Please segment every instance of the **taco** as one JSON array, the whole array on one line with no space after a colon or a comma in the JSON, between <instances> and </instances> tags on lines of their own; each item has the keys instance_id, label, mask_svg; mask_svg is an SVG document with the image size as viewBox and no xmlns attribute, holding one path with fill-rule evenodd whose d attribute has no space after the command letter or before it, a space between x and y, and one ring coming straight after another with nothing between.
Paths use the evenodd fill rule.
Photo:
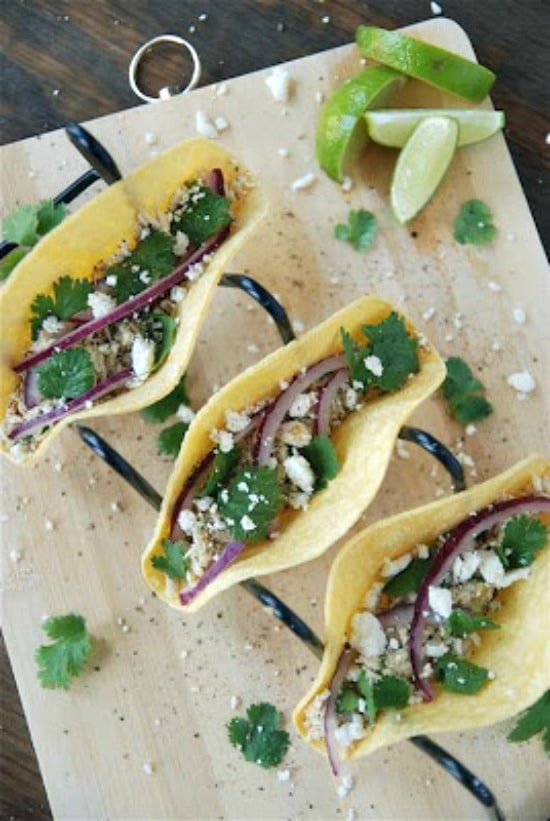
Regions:
<instances>
[{"instance_id":1,"label":"taco","mask_svg":"<svg viewBox=\"0 0 550 821\"><path fill-rule=\"evenodd\" d=\"M0 324L2 328L0 434L3 452L19 463L29 464L70 421L139 410L163 397L176 386L188 363L202 322L224 267L248 237L265 211L264 195L254 180L224 148L205 139L194 139L175 146L106 190L47 235L17 267L0 295Z\"/></svg>"},{"instance_id":2,"label":"taco","mask_svg":"<svg viewBox=\"0 0 550 821\"><path fill-rule=\"evenodd\" d=\"M461 493L380 522L360 532L342 549L329 574L325 604L326 642L321 668L311 689L296 708L293 718L299 733L320 752L327 752L335 774L341 758L355 758L414 735L484 726L504 720L533 703L548 688L550 676L549 646L540 614L547 597L550 560L548 528L550 524L550 462L537 456L523 461L501 475Z\"/></svg>"},{"instance_id":3,"label":"taco","mask_svg":"<svg viewBox=\"0 0 550 821\"><path fill-rule=\"evenodd\" d=\"M424 339L420 340L412 324L380 298L362 297L298 339L274 353L230 382L201 409L189 428L167 488L156 529L141 561L145 579L161 598L174 607L194 611L222 590L248 578L281 570L317 558L355 523L376 493L382 481L401 425L423 399L430 395L444 379L445 368L435 349Z\"/></svg>"}]
</instances>

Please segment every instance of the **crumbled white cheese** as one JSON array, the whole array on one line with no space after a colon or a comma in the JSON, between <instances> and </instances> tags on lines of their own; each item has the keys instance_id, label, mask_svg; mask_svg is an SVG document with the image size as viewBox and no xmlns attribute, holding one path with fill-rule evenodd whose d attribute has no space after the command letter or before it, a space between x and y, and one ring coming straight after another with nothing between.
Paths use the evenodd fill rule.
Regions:
<instances>
[{"instance_id":1,"label":"crumbled white cheese","mask_svg":"<svg viewBox=\"0 0 550 821\"><path fill-rule=\"evenodd\" d=\"M240 524L243 530L246 532L252 531L256 529L256 526L253 520L249 516L245 514L240 520Z\"/></svg>"},{"instance_id":2,"label":"crumbled white cheese","mask_svg":"<svg viewBox=\"0 0 550 821\"><path fill-rule=\"evenodd\" d=\"M188 406L184 404L180 404L176 412L176 414L184 423L188 425L192 422L196 415L194 410Z\"/></svg>"},{"instance_id":3,"label":"crumbled white cheese","mask_svg":"<svg viewBox=\"0 0 550 821\"><path fill-rule=\"evenodd\" d=\"M87 298L87 303L92 311L93 317L97 319L105 316L116 307L116 302L114 298L107 294L99 292L91 292Z\"/></svg>"},{"instance_id":4,"label":"crumbled white cheese","mask_svg":"<svg viewBox=\"0 0 550 821\"><path fill-rule=\"evenodd\" d=\"M189 237L182 231L178 230L175 236L175 240L173 250L176 256L183 256L186 252L189 246Z\"/></svg>"},{"instance_id":5,"label":"crumbled white cheese","mask_svg":"<svg viewBox=\"0 0 550 821\"><path fill-rule=\"evenodd\" d=\"M504 577L505 572L502 564L497 554L492 551L487 551L481 558L479 569L482 578L488 583L499 587Z\"/></svg>"},{"instance_id":6,"label":"crumbled white cheese","mask_svg":"<svg viewBox=\"0 0 550 821\"><path fill-rule=\"evenodd\" d=\"M353 742L362 739L366 734L366 730L363 723L363 720L359 714L354 713L351 720L337 727L334 732L334 736L337 742L341 747L346 748L350 746Z\"/></svg>"},{"instance_id":7,"label":"crumbled white cheese","mask_svg":"<svg viewBox=\"0 0 550 821\"><path fill-rule=\"evenodd\" d=\"M186 293L185 289L180 286L173 286L170 292L170 300L176 303L181 302L184 298Z\"/></svg>"},{"instance_id":8,"label":"crumbled white cheese","mask_svg":"<svg viewBox=\"0 0 550 821\"><path fill-rule=\"evenodd\" d=\"M427 642L425 646L427 656L433 658L438 658L444 655L448 650L447 646L443 643L439 642Z\"/></svg>"},{"instance_id":9,"label":"crumbled white cheese","mask_svg":"<svg viewBox=\"0 0 550 821\"><path fill-rule=\"evenodd\" d=\"M430 607L435 614L443 618L447 618L450 616L452 609L452 595L451 590L445 588L434 586L429 586L428 597Z\"/></svg>"},{"instance_id":10,"label":"crumbled white cheese","mask_svg":"<svg viewBox=\"0 0 550 821\"><path fill-rule=\"evenodd\" d=\"M281 66L276 66L265 80L265 82L276 102L287 103L290 95L292 79L287 69Z\"/></svg>"},{"instance_id":11,"label":"crumbled white cheese","mask_svg":"<svg viewBox=\"0 0 550 821\"><path fill-rule=\"evenodd\" d=\"M237 433L245 429L250 422L250 418L247 414L231 410L226 410L225 414L226 426L231 433Z\"/></svg>"},{"instance_id":12,"label":"crumbled white cheese","mask_svg":"<svg viewBox=\"0 0 550 821\"><path fill-rule=\"evenodd\" d=\"M530 393L535 389L536 385L535 381L529 371L525 370L523 371L510 374L507 379L508 384L517 391L524 394Z\"/></svg>"},{"instance_id":13,"label":"crumbled white cheese","mask_svg":"<svg viewBox=\"0 0 550 821\"><path fill-rule=\"evenodd\" d=\"M191 510L187 509L184 509L179 513L177 521L179 526L184 533L188 535L192 534L197 522L195 513Z\"/></svg>"},{"instance_id":14,"label":"crumbled white cheese","mask_svg":"<svg viewBox=\"0 0 550 821\"><path fill-rule=\"evenodd\" d=\"M154 773L155 769L154 763L150 761L146 761L143 765L143 770L146 775L151 775Z\"/></svg>"},{"instance_id":15,"label":"crumbled white cheese","mask_svg":"<svg viewBox=\"0 0 550 821\"><path fill-rule=\"evenodd\" d=\"M316 180L316 175L310 172L298 178L293 181L291 185L292 190L297 191L306 189L312 186Z\"/></svg>"},{"instance_id":16,"label":"crumbled white cheese","mask_svg":"<svg viewBox=\"0 0 550 821\"><path fill-rule=\"evenodd\" d=\"M147 132L144 137L145 141L148 145L152 145L156 144L158 140L157 136L153 133L151 132Z\"/></svg>"},{"instance_id":17,"label":"crumbled white cheese","mask_svg":"<svg viewBox=\"0 0 550 821\"><path fill-rule=\"evenodd\" d=\"M293 418L300 418L306 416L309 411L316 400L314 394L305 394L303 393L298 395L291 405L288 412L289 416Z\"/></svg>"},{"instance_id":18,"label":"crumbled white cheese","mask_svg":"<svg viewBox=\"0 0 550 821\"><path fill-rule=\"evenodd\" d=\"M337 791L339 798L345 798L350 791L354 785L354 778L350 775L343 775L339 785Z\"/></svg>"},{"instance_id":19,"label":"crumbled white cheese","mask_svg":"<svg viewBox=\"0 0 550 821\"><path fill-rule=\"evenodd\" d=\"M198 134L209 139L218 139L218 131L215 125L203 111L199 110L196 114L196 130Z\"/></svg>"},{"instance_id":20,"label":"crumbled white cheese","mask_svg":"<svg viewBox=\"0 0 550 821\"><path fill-rule=\"evenodd\" d=\"M232 434L228 431L224 430L220 430L214 429L211 433L211 439L216 443L217 443L221 452L226 453L232 450L234 446L234 439Z\"/></svg>"},{"instance_id":21,"label":"crumbled white cheese","mask_svg":"<svg viewBox=\"0 0 550 821\"><path fill-rule=\"evenodd\" d=\"M214 123L215 127L219 133L225 130L229 127L229 122L221 115L219 115L214 118Z\"/></svg>"},{"instance_id":22,"label":"crumbled white cheese","mask_svg":"<svg viewBox=\"0 0 550 821\"><path fill-rule=\"evenodd\" d=\"M49 519L46 519L44 523L45 529L50 532L54 530L55 526L53 521Z\"/></svg>"},{"instance_id":23,"label":"crumbled white cheese","mask_svg":"<svg viewBox=\"0 0 550 821\"><path fill-rule=\"evenodd\" d=\"M22 559L23 555L22 551L18 549L15 548L10 551L9 555L10 559L13 563L17 563Z\"/></svg>"},{"instance_id":24,"label":"crumbled white cheese","mask_svg":"<svg viewBox=\"0 0 550 821\"><path fill-rule=\"evenodd\" d=\"M241 700L238 696L234 695L232 695L230 701L230 708L233 710L237 709L241 702Z\"/></svg>"},{"instance_id":25,"label":"crumbled white cheese","mask_svg":"<svg viewBox=\"0 0 550 821\"><path fill-rule=\"evenodd\" d=\"M341 188L344 193L348 193L352 189L353 185L353 180L349 176L345 176L342 181L341 186Z\"/></svg>"},{"instance_id":26,"label":"crumbled white cheese","mask_svg":"<svg viewBox=\"0 0 550 821\"><path fill-rule=\"evenodd\" d=\"M344 404L347 410L354 410L357 405L357 399L358 395L356 390L352 387L348 387L345 392L344 399Z\"/></svg>"},{"instance_id":27,"label":"crumbled white cheese","mask_svg":"<svg viewBox=\"0 0 550 821\"><path fill-rule=\"evenodd\" d=\"M286 782L289 780L290 776L290 770L286 769L285 770L281 770L277 772L277 778L279 782Z\"/></svg>"},{"instance_id":28,"label":"crumbled white cheese","mask_svg":"<svg viewBox=\"0 0 550 821\"><path fill-rule=\"evenodd\" d=\"M363 361L366 369L374 375L378 377L382 375L384 369L383 364L379 357L375 355L371 355L366 357Z\"/></svg>"},{"instance_id":29,"label":"crumbled white cheese","mask_svg":"<svg viewBox=\"0 0 550 821\"><path fill-rule=\"evenodd\" d=\"M412 554L408 553L394 560L393 561L387 558L384 561L381 573L383 578L390 578L395 576L407 567L410 563L412 559Z\"/></svg>"},{"instance_id":30,"label":"crumbled white cheese","mask_svg":"<svg viewBox=\"0 0 550 821\"><path fill-rule=\"evenodd\" d=\"M350 643L363 657L367 658L379 656L385 650L387 643L387 637L379 621L372 613L366 612L360 612L355 614L352 621L352 630L350 639Z\"/></svg>"},{"instance_id":31,"label":"crumbled white cheese","mask_svg":"<svg viewBox=\"0 0 550 821\"><path fill-rule=\"evenodd\" d=\"M508 587L518 581L523 580L528 578L530 574L530 567L524 567L509 572L505 574L500 583L498 588L504 588Z\"/></svg>"},{"instance_id":32,"label":"crumbled white cheese","mask_svg":"<svg viewBox=\"0 0 550 821\"><path fill-rule=\"evenodd\" d=\"M118 279L117 275L112 274L108 275L107 275L105 279L105 283L110 287L114 287L117 285Z\"/></svg>"},{"instance_id":33,"label":"crumbled white cheese","mask_svg":"<svg viewBox=\"0 0 550 821\"><path fill-rule=\"evenodd\" d=\"M42 329L49 334L55 334L59 333L63 326L63 325L56 316L50 315L43 320L42 325Z\"/></svg>"},{"instance_id":34,"label":"crumbled white cheese","mask_svg":"<svg viewBox=\"0 0 550 821\"><path fill-rule=\"evenodd\" d=\"M372 586L365 595L363 603L365 608L372 611L376 609L379 601L381 592L383 588L383 583L378 582L372 585Z\"/></svg>"},{"instance_id":35,"label":"crumbled white cheese","mask_svg":"<svg viewBox=\"0 0 550 821\"><path fill-rule=\"evenodd\" d=\"M416 556L420 559L425 559L429 558L430 552L428 545L423 544L419 544L416 548Z\"/></svg>"},{"instance_id":36,"label":"crumbled white cheese","mask_svg":"<svg viewBox=\"0 0 550 821\"><path fill-rule=\"evenodd\" d=\"M299 510L297 509L307 510L309 506L310 494L303 492L296 492L294 493L290 493L288 499L290 505L292 509Z\"/></svg>"},{"instance_id":37,"label":"crumbled white cheese","mask_svg":"<svg viewBox=\"0 0 550 821\"><path fill-rule=\"evenodd\" d=\"M480 564L481 558L478 551L471 551L462 556L457 556L453 564L452 569L453 580L457 584L465 583L471 578L477 570Z\"/></svg>"},{"instance_id":38,"label":"crumbled white cheese","mask_svg":"<svg viewBox=\"0 0 550 821\"><path fill-rule=\"evenodd\" d=\"M286 475L294 485L304 492L309 494L313 493L315 481L315 475L308 461L301 454L294 454L284 460L284 467Z\"/></svg>"},{"instance_id":39,"label":"crumbled white cheese","mask_svg":"<svg viewBox=\"0 0 550 821\"><path fill-rule=\"evenodd\" d=\"M147 377L153 367L154 363L155 345L152 340L147 340L138 334L133 340L131 352L132 368L137 377L142 379Z\"/></svg>"},{"instance_id":40,"label":"crumbled white cheese","mask_svg":"<svg viewBox=\"0 0 550 821\"><path fill-rule=\"evenodd\" d=\"M488 289L494 292L498 292L502 291L502 287L498 282L494 281L488 281Z\"/></svg>"},{"instance_id":41,"label":"crumbled white cheese","mask_svg":"<svg viewBox=\"0 0 550 821\"><path fill-rule=\"evenodd\" d=\"M526 320L526 314L524 310L520 307L516 307L513 312L513 317L516 323L521 324L525 324Z\"/></svg>"},{"instance_id":42,"label":"crumbled white cheese","mask_svg":"<svg viewBox=\"0 0 550 821\"><path fill-rule=\"evenodd\" d=\"M281 440L283 443L293 447L300 448L305 447L310 444L312 438L312 434L307 426L298 420L296 420L291 422L285 423L281 426Z\"/></svg>"}]
</instances>

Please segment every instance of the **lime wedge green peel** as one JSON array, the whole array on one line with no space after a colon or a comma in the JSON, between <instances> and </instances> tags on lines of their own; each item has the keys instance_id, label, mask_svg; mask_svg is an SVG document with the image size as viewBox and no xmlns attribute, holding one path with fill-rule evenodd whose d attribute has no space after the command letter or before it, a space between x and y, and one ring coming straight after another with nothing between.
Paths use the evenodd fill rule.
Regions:
<instances>
[{"instance_id":1,"label":"lime wedge green peel","mask_svg":"<svg viewBox=\"0 0 550 821\"><path fill-rule=\"evenodd\" d=\"M322 106L316 129L316 151L318 162L327 175L336 181L342 181L346 168L363 147L367 140L367 130L363 116L369 107L386 107L393 94L406 80L401 75L392 69L380 66L368 68L347 80L335 90Z\"/></svg>"},{"instance_id":2,"label":"lime wedge green peel","mask_svg":"<svg viewBox=\"0 0 550 821\"><path fill-rule=\"evenodd\" d=\"M392 210L399 222L406 223L415 217L429 201L437 189L453 157L457 144L459 127L456 121L447 117L435 117L424 118L416 128L400 153L394 172L390 194Z\"/></svg>"},{"instance_id":3,"label":"lime wedge green peel","mask_svg":"<svg viewBox=\"0 0 550 821\"><path fill-rule=\"evenodd\" d=\"M449 117L457 121L459 127L458 136L458 147L476 143L489 138L504 127L505 121L504 113L500 111L468 110L464 109L387 109L382 111L368 111L365 116L369 137L375 142L389 147L402 148L421 120L431 116L444 116Z\"/></svg>"},{"instance_id":4,"label":"lime wedge green peel","mask_svg":"<svg viewBox=\"0 0 550 821\"><path fill-rule=\"evenodd\" d=\"M375 27L359 26L356 33L356 41L363 56L374 60L410 76L474 102L481 102L488 93L495 79L495 75L487 69L474 62L441 48L428 44L407 36Z\"/></svg>"}]
</instances>

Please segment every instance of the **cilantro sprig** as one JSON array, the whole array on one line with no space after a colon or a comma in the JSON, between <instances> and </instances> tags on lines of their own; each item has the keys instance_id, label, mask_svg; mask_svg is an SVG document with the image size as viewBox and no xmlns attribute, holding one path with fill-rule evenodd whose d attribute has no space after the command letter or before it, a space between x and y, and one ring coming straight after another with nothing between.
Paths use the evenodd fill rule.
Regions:
<instances>
[{"instance_id":1,"label":"cilantro sprig","mask_svg":"<svg viewBox=\"0 0 550 821\"><path fill-rule=\"evenodd\" d=\"M116 284L112 286L112 291L119 305L144 290L155 281L168 274L174 269L176 262L173 237L159 230L152 230L149 235L140 241L127 258L106 270L106 276L116 276Z\"/></svg>"},{"instance_id":2,"label":"cilantro sprig","mask_svg":"<svg viewBox=\"0 0 550 821\"><path fill-rule=\"evenodd\" d=\"M260 703L249 706L247 710L247 718L235 717L227 724L228 737L231 744L241 751L246 761L255 763L267 769L279 765L287 752L290 742L289 734L281 729L282 715L273 705L266 703Z\"/></svg>"},{"instance_id":3,"label":"cilantro sprig","mask_svg":"<svg viewBox=\"0 0 550 821\"><path fill-rule=\"evenodd\" d=\"M88 351L80 347L75 347L53 354L37 369L38 377L38 387L42 397L50 399L71 399L76 398L92 388L95 380L95 375L92 357Z\"/></svg>"},{"instance_id":4,"label":"cilantro sprig","mask_svg":"<svg viewBox=\"0 0 550 821\"><path fill-rule=\"evenodd\" d=\"M355 685L348 682L344 684L336 700L336 710L340 713L354 712L358 709L360 697L364 699L366 712L370 723L374 724L379 711L387 709L402 709L407 706L410 694L410 687L407 681L397 676L385 675L374 681L362 670Z\"/></svg>"},{"instance_id":5,"label":"cilantro sprig","mask_svg":"<svg viewBox=\"0 0 550 821\"><path fill-rule=\"evenodd\" d=\"M330 480L336 476L340 468L340 464L332 443L329 437L325 436L314 437L311 443L302 449L301 452L307 460L311 467L315 475L315 490L320 490L325 488Z\"/></svg>"},{"instance_id":6,"label":"cilantro sprig","mask_svg":"<svg viewBox=\"0 0 550 821\"><path fill-rule=\"evenodd\" d=\"M63 321L69 319L80 312L88 309L88 296L92 291L92 283L85 279L74 279L68 276L62 276L53 285L53 295L37 294L31 306L31 337L36 340L45 318L52 315Z\"/></svg>"},{"instance_id":7,"label":"cilantro sprig","mask_svg":"<svg viewBox=\"0 0 550 821\"><path fill-rule=\"evenodd\" d=\"M168 456L175 458L178 456L183 440L188 429L188 425L181 421L179 421L168 427L163 429L157 436L157 449L159 454Z\"/></svg>"},{"instance_id":8,"label":"cilantro sprig","mask_svg":"<svg viewBox=\"0 0 550 821\"><path fill-rule=\"evenodd\" d=\"M169 394L141 411L141 415L144 420L149 423L162 423L172 415L175 414L181 404L189 404L189 399L186 390L186 377L184 373L179 383L176 386Z\"/></svg>"},{"instance_id":9,"label":"cilantro sprig","mask_svg":"<svg viewBox=\"0 0 550 821\"><path fill-rule=\"evenodd\" d=\"M232 472L239 462L241 452L240 448L235 446L228 452L218 451L214 458L213 464L205 483L198 495L200 497L211 496L219 490L224 482L228 480Z\"/></svg>"},{"instance_id":10,"label":"cilantro sprig","mask_svg":"<svg viewBox=\"0 0 550 821\"><path fill-rule=\"evenodd\" d=\"M492 221L493 217L489 208L482 200L476 199L472 199L463 203L455 220L453 234L456 241L462 244L474 244L478 245L488 243L496 236L497 230Z\"/></svg>"},{"instance_id":11,"label":"cilantro sprig","mask_svg":"<svg viewBox=\"0 0 550 821\"><path fill-rule=\"evenodd\" d=\"M488 670L478 665L460 658L452 653L448 652L438 659L436 665L436 678L446 691L466 695L476 694L484 685L488 678Z\"/></svg>"},{"instance_id":12,"label":"cilantro sprig","mask_svg":"<svg viewBox=\"0 0 550 821\"><path fill-rule=\"evenodd\" d=\"M335 238L348 242L358 251L363 251L370 247L374 241L377 233L377 223L376 218L372 212L362 209L348 211L348 223L340 223L335 226L334 233Z\"/></svg>"},{"instance_id":13,"label":"cilantro sprig","mask_svg":"<svg viewBox=\"0 0 550 821\"><path fill-rule=\"evenodd\" d=\"M536 735L541 734L541 738L545 752L550 758L550 690L547 690L534 704L521 714L515 727L507 736L508 741L516 743L520 743L528 740Z\"/></svg>"},{"instance_id":14,"label":"cilantro sprig","mask_svg":"<svg viewBox=\"0 0 550 821\"><path fill-rule=\"evenodd\" d=\"M64 204L56 205L52 199L45 199L36 204L21 204L11 211L3 221L3 239L15 243L20 247L11 251L0 263L0 279L5 279L28 252L41 238L60 223L67 216L67 210Z\"/></svg>"},{"instance_id":15,"label":"cilantro sprig","mask_svg":"<svg viewBox=\"0 0 550 821\"><path fill-rule=\"evenodd\" d=\"M227 486L218 496L219 510L234 538L240 541L258 541L266 538L270 525L284 503L282 491L275 470L266 466L258 467L250 465L235 474Z\"/></svg>"},{"instance_id":16,"label":"cilantro sprig","mask_svg":"<svg viewBox=\"0 0 550 821\"><path fill-rule=\"evenodd\" d=\"M383 593L393 598L397 598L418 591L420 585L433 563L436 555L435 552L426 559L414 558L407 566L404 570L389 579L385 584L383 588Z\"/></svg>"},{"instance_id":17,"label":"cilantro sprig","mask_svg":"<svg viewBox=\"0 0 550 821\"><path fill-rule=\"evenodd\" d=\"M445 361L447 373L441 389L444 397L447 401L450 414L463 426L485 418L493 412L492 406L483 395L484 386L473 374L467 363L459 357L450 357Z\"/></svg>"},{"instance_id":18,"label":"cilantro sprig","mask_svg":"<svg viewBox=\"0 0 550 821\"><path fill-rule=\"evenodd\" d=\"M486 616L482 616L466 612L460 608L454 608L446 623L447 630L452 635L462 637L470 633L485 629L493 630L500 629L501 625Z\"/></svg>"},{"instance_id":19,"label":"cilantro sprig","mask_svg":"<svg viewBox=\"0 0 550 821\"><path fill-rule=\"evenodd\" d=\"M184 554L187 546L183 541L173 541L167 538L162 540L162 548L165 555L156 555L152 557L151 562L152 566L166 575L171 578L185 580L191 564Z\"/></svg>"},{"instance_id":20,"label":"cilantro sprig","mask_svg":"<svg viewBox=\"0 0 550 821\"><path fill-rule=\"evenodd\" d=\"M53 643L41 646L36 650L35 657L38 667L38 677L42 686L49 689L68 689L74 677L78 676L82 671L91 651L91 640L86 627L85 619L80 615L72 613L67 615L51 617L44 622L42 626L44 631Z\"/></svg>"},{"instance_id":21,"label":"cilantro sprig","mask_svg":"<svg viewBox=\"0 0 550 821\"><path fill-rule=\"evenodd\" d=\"M189 190L189 196L180 214L172 221L171 230L174 234L178 231L182 231L189 239L193 246L199 246L218 231L231 223L230 202L228 198L216 193L209 187L199 184L193 184Z\"/></svg>"},{"instance_id":22,"label":"cilantro sprig","mask_svg":"<svg viewBox=\"0 0 550 821\"><path fill-rule=\"evenodd\" d=\"M512 518L506 522L503 528L500 548L498 552L502 562L508 568L517 568L526 567L533 563L538 552L545 547L548 537L548 531L546 525L538 518L526 515L521 515Z\"/></svg>"}]
</instances>

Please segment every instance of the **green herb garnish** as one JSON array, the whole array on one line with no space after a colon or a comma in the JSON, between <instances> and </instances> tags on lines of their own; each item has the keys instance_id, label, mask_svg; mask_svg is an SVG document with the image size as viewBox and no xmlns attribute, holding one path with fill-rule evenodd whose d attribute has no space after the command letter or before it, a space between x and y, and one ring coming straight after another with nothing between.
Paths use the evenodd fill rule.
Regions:
<instances>
[{"instance_id":1,"label":"green herb garnish","mask_svg":"<svg viewBox=\"0 0 550 821\"><path fill-rule=\"evenodd\" d=\"M402 709L407 706L410 694L410 686L405 680L395 676L383 676L373 682L362 670L357 683L361 693L365 698L369 723L375 723L377 713L381 710L390 709Z\"/></svg>"},{"instance_id":2,"label":"green herb garnish","mask_svg":"<svg viewBox=\"0 0 550 821\"><path fill-rule=\"evenodd\" d=\"M446 623L449 634L456 636L462 636L483 629L500 629L501 625L486 616L482 616L469 613L459 608L455 608L452 612Z\"/></svg>"},{"instance_id":3,"label":"green herb garnish","mask_svg":"<svg viewBox=\"0 0 550 821\"><path fill-rule=\"evenodd\" d=\"M446 361L447 374L441 389L444 396L448 403L448 409L452 416L463 425L478 421L486 417L492 413L493 407L481 394L484 390L484 386L478 379L474 377L471 370L465 361L459 357L449 357Z\"/></svg>"},{"instance_id":4,"label":"green herb garnish","mask_svg":"<svg viewBox=\"0 0 550 821\"><path fill-rule=\"evenodd\" d=\"M111 287L118 304L125 302L132 296L136 295L147 288L160 278L172 272L176 264L176 258L173 250L174 246L174 239L170 235L158 230L151 230L148 236L141 240L126 259L106 270L105 276L117 276L116 284Z\"/></svg>"},{"instance_id":5,"label":"green herb garnish","mask_svg":"<svg viewBox=\"0 0 550 821\"><path fill-rule=\"evenodd\" d=\"M492 221L492 213L486 204L482 201L478 199L473 199L463 203L455 220L453 234L456 241L462 244L484 244L489 242L495 237L497 230Z\"/></svg>"},{"instance_id":6,"label":"green herb garnish","mask_svg":"<svg viewBox=\"0 0 550 821\"><path fill-rule=\"evenodd\" d=\"M537 552L544 548L548 538L547 527L540 519L526 515L519 515L505 522L499 553L501 559L507 568L519 568L529 566L535 560Z\"/></svg>"},{"instance_id":7,"label":"green herb garnish","mask_svg":"<svg viewBox=\"0 0 550 821\"><path fill-rule=\"evenodd\" d=\"M190 187L188 198L181 213L172 221L171 230L174 234L178 231L182 231L189 239L193 246L198 247L217 232L231 223L232 219L230 211L230 200L226 197L217 194L208 187L200 184L196 184Z\"/></svg>"},{"instance_id":8,"label":"green herb garnish","mask_svg":"<svg viewBox=\"0 0 550 821\"><path fill-rule=\"evenodd\" d=\"M283 504L284 500L275 470L266 466L258 467L250 465L236 473L226 488L218 496L219 510L234 538L240 541L258 541L267 537L269 527Z\"/></svg>"},{"instance_id":9,"label":"green herb garnish","mask_svg":"<svg viewBox=\"0 0 550 821\"><path fill-rule=\"evenodd\" d=\"M145 335L154 341L155 345L154 363L153 370L158 369L163 363L167 357L174 343L177 331L177 326L175 320L170 316L160 311L154 311L147 316L145 322Z\"/></svg>"},{"instance_id":10,"label":"green herb garnish","mask_svg":"<svg viewBox=\"0 0 550 821\"><path fill-rule=\"evenodd\" d=\"M92 283L85 279L74 279L68 276L63 276L53 284L53 296L41 294L36 296L31 306L31 337L36 340L44 320L49 316L54 316L62 321L67 320L80 312L88 309L88 296L92 291Z\"/></svg>"},{"instance_id":11,"label":"green herb garnish","mask_svg":"<svg viewBox=\"0 0 550 821\"><path fill-rule=\"evenodd\" d=\"M325 436L320 436L313 439L309 445L301 449L301 452L307 460L311 467L315 475L316 480L315 485L315 490L320 490L326 487L329 480L333 479L337 474L339 470L340 464L332 443L329 437Z\"/></svg>"},{"instance_id":12,"label":"green herb garnish","mask_svg":"<svg viewBox=\"0 0 550 821\"><path fill-rule=\"evenodd\" d=\"M42 645L36 650L35 658L39 668L38 675L41 684L44 688L53 689L57 688L68 689L73 678L81 673L91 651L91 642L84 618L76 613L67 615L52 617L43 622L42 627L48 638L54 640L52 644Z\"/></svg>"},{"instance_id":13,"label":"green herb garnish","mask_svg":"<svg viewBox=\"0 0 550 821\"><path fill-rule=\"evenodd\" d=\"M211 496L220 489L222 484L228 480L235 467L237 466L240 456L240 449L234 446L230 451L226 452L218 451L215 456L212 467L205 483L198 495L200 497Z\"/></svg>"},{"instance_id":14,"label":"green herb garnish","mask_svg":"<svg viewBox=\"0 0 550 821\"><path fill-rule=\"evenodd\" d=\"M340 223L335 226L334 235L337 239L349 242L358 251L363 251L372 245L377 233L377 224L376 217L369 211L360 209L358 210L350 210L347 223Z\"/></svg>"},{"instance_id":15,"label":"green herb garnish","mask_svg":"<svg viewBox=\"0 0 550 821\"><path fill-rule=\"evenodd\" d=\"M548 690L534 704L521 714L515 728L508 734L507 739L512 742L523 742L540 733L541 733L543 746L546 753L550 758L550 690Z\"/></svg>"},{"instance_id":16,"label":"green herb garnish","mask_svg":"<svg viewBox=\"0 0 550 821\"><path fill-rule=\"evenodd\" d=\"M0 262L0 281L7 279L13 270L26 255L29 252L25 249L18 247L11 250Z\"/></svg>"},{"instance_id":17,"label":"green herb garnish","mask_svg":"<svg viewBox=\"0 0 550 821\"><path fill-rule=\"evenodd\" d=\"M64 204L57 205L50 199L43 199L37 205L27 204L19 205L4 218L3 225L3 238L9 241L28 248L34 246L39 240L43 236L63 221L67 214L67 210Z\"/></svg>"},{"instance_id":18,"label":"green herb garnish","mask_svg":"<svg viewBox=\"0 0 550 821\"><path fill-rule=\"evenodd\" d=\"M175 458L178 456L182 442L188 429L188 425L181 421L161 430L157 437L157 449L159 454L168 456Z\"/></svg>"},{"instance_id":19,"label":"green herb garnish","mask_svg":"<svg viewBox=\"0 0 550 821\"><path fill-rule=\"evenodd\" d=\"M160 423L166 421L171 415L175 414L181 404L189 404L189 399L187 395L185 381L187 376L183 375L180 381L172 391L166 396L148 407L141 410L141 415L144 420L149 423Z\"/></svg>"},{"instance_id":20,"label":"green herb garnish","mask_svg":"<svg viewBox=\"0 0 550 821\"><path fill-rule=\"evenodd\" d=\"M246 761L253 762L265 768L277 766L283 759L288 749L290 741L288 733L280 728L282 720L282 714L272 705L264 703L250 705L247 710L247 718L235 717L227 725L228 735L230 743L241 751Z\"/></svg>"},{"instance_id":21,"label":"green herb garnish","mask_svg":"<svg viewBox=\"0 0 550 821\"><path fill-rule=\"evenodd\" d=\"M444 689L450 692L469 695L477 693L483 686L488 678L488 671L487 669L464 660L453 654L448 652L437 660L436 667L436 678L441 684Z\"/></svg>"},{"instance_id":22,"label":"green herb garnish","mask_svg":"<svg viewBox=\"0 0 550 821\"><path fill-rule=\"evenodd\" d=\"M435 558L435 552L430 557L423 559L416 558L412 559L408 566L385 583L382 592L393 598L398 598L406 595L410 593L417 592L422 581L431 567Z\"/></svg>"},{"instance_id":23,"label":"green herb garnish","mask_svg":"<svg viewBox=\"0 0 550 821\"><path fill-rule=\"evenodd\" d=\"M83 348L75 347L53 354L37 369L38 377L38 388L43 397L49 399L72 399L80 396L92 388L95 380L93 361L89 352Z\"/></svg>"},{"instance_id":24,"label":"green herb garnish","mask_svg":"<svg viewBox=\"0 0 550 821\"><path fill-rule=\"evenodd\" d=\"M171 578L185 580L189 570L190 562L184 555L187 545L182 541L175 541L165 538L162 542L162 548L165 555L156 555L152 557L151 562L152 566L166 575Z\"/></svg>"},{"instance_id":25,"label":"green herb garnish","mask_svg":"<svg viewBox=\"0 0 550 821\"><path fill-rule=\"evenodd\" d=\"M360 697L353 685L349 684L345 684L340 691L339 695L337 697L335 705L337 713L349 713L357 710Z\"/></svg>"}]
</instances>

